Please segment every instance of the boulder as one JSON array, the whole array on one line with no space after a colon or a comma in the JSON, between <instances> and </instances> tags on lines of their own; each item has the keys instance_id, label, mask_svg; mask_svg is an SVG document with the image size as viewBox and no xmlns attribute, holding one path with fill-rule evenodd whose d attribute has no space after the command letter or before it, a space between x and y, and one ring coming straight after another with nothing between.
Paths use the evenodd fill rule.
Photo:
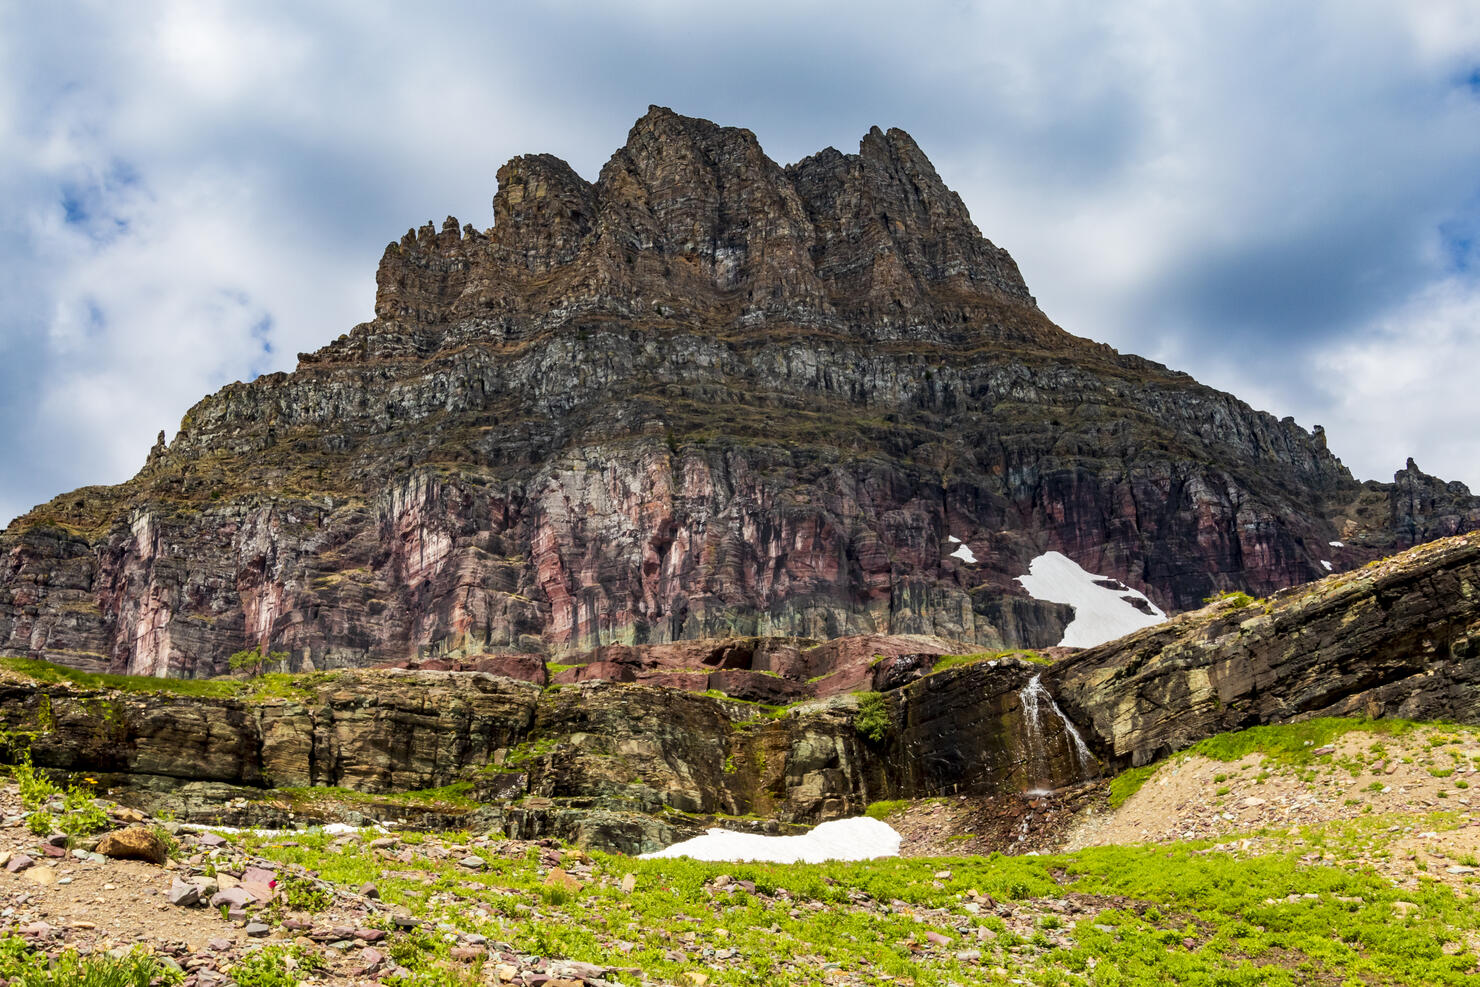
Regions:
<instances>
[{"instance_id":1,"label":"boulder","mask_svg":"<svg viewBox=\"0 0 1480 987\"><path fill-rule=\"evenodd\" d=\"M151 831L141 826L133 826L108 833L98 842L97 852L112 859L128 859L141 860L160 865L167 861L167 851L163 842Z\"/></svg>"}]
</instances>

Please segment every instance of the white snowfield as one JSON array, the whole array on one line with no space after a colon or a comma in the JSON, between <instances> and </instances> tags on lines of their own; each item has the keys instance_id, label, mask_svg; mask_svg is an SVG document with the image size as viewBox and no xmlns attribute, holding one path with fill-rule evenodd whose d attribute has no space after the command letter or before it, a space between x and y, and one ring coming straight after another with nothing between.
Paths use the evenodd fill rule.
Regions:
<instances>
[{"instance_id":1,"label":"white snowfield","mask_svg":"<svg viewBox=\"0 0 1480 987\"><path fill-rule=\"evenodd\" d=\"M898 856L901 837L892 827L882 821L866 817L855 817L822 823L807 833L795 836L768 836L711 828L703 835L670 846L660 851L641 855L643 859L688 857L697 860L719 862L757 861L779 863L818 863L826 861L851 861Z\"/></svg>"},{"instance_id":2,"label":"white snowfield","mask_svg":"<svg viewBox=\"0 0 1480 987\"><path fill-rule=\"evenodd\" d=\"M950 553L950 557L958 558L970 564L976 564L978 561L971 549L958 538L953 536L948 536L948 543L960 546Z\"/></svg>"},{"instance_id":3,"label":"white snowfield","mask_svg":"<svg viewBox=\"0 0 1480 987\"><path fill-rule=\"evenodd\" d=\"M1075 617L1066 628L1060 646L1091 647L1167 620L1166 615L1141 593L1128 587L1113 589L1095 583L1108 577L1088 573L1071 559L1059 552L1049 552L1032 560L1029 574L1017 578L1033 599L1068 604L1075 608ZM1126 598L1142 601L1153 612L1145 613Z\"/></svg>"}]
</instances>

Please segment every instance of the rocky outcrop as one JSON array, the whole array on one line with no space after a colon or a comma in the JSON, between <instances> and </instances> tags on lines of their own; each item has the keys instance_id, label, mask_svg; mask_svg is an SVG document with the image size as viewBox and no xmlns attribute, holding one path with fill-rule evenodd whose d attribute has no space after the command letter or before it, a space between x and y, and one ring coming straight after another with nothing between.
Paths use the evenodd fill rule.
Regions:
<instances>
[{"instance_id":1,"label":"rocky outcrop","mask_svg":"<svg viewBox=\"0 0 1480 987\"><path fill-rule=\"evenodd\" d=\"M377 278L376 318L307 355L295 371L231 385L198 403L131 482L68 493L16 520L0 539L0 650L89 669L184 677L222 673L232 653L251 646L286 654L285 668L304 671L419 659L467 662L729 636L931 635L988 650L1056 644L1067 618L1064 607L1029 599L1015 579L1048 549L1143 591L1167 611L1190 609L1221 588L1264 594L1367 561L1393 546L1474 527L1480 514L1468 491L1408 476L1396 485L1358 485L1315 435L1151 362L1066 334L1039 311L1010 256L982 236L913 140L898 130L868 132L855 155L829 149L783 169L764 155L753 134L653 108L591 183L548 154L518 157L500 169L492 229L428 224L387 247ZM977 562L962 561L951 538L961 539Z\"/></svg>"},{"instance_id":2,"label":"rocky outcrop","mask_svg":"<svg viewBox=\"0 0 1480 987\"><path fill-rule=\"evenodd\" d=\"M265 823L292 821L280 787L330 786L390 799L381 816L466 825L456 812L524 836L556 835L611 849L650 851L718 820L768 821L774 827L858 814L874 800L939 796L1008 797L1058 791L1160 758L1215 733L1318 716L1400 717L1480 722L1480 543L1479 532L1422 545L1398 556L1262 599L1235 596L1098 648L1052 657L1006 654L945 658L930 639L742 639L635 647L606 645L557 670L549 687L526 680L528 669L510 661L506 675L484 671L381 669L281 678L225 697L90 690L31 680L0 684L0 727L42 767L87 772L150 805L170 804L191 815ZM393 800L394 794L460 784L473 802L451 812ZM727 683L789 704L744 701L716 690Z\"/></svg>"},{"instance_id":3,"label":"rocky outcrop","mask_svg":"<svg viewBox=\"0 0 1480 987\"><path fill-rule=\"evenodd\" d=\"M1396 717L1480 723L1480 535L1473 534L1424 545L1385 560L1259 601L1233 598L1057 663L1043 676L1062 706L1108 763L1120 767L1147 763L1215 733L1318 716Z\"/></svg>"},{"instance_id":4,"label":"rocky outcrop","mask_svg":"<svg viewBox=\"0 0 1480 987\"><path fill-rule=\"evenodd\" d=\"M28 683L0 685L0 724L10 737L25 737L38 767L88 773L125 796L202 818L282 825L290 819L277 789L327 786L383 796L468 782L482 820L527 835L574 835L592 845L641 850L694 827L694 821L746 816L786 823L809 823L859 813L876 799L941 795L995 795L1064 787L1099 775L1099 764L1078 754L1065 720L1034 694L1036 665L1007 657L918 678L891 692L841 695L782 708L662 687L595 681L543 690L533 684L478 672L384 670L304 678L285 696L208 697L73 689L61 684Z\"/></svg>"}]
</instances>

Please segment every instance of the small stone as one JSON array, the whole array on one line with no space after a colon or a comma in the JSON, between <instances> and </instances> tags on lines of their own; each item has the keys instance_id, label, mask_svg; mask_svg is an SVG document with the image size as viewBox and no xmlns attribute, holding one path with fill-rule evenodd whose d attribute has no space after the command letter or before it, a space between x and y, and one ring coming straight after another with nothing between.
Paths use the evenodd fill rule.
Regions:
<instances>
[{"instance_id":1,"label":"small stone","mask_svg":"<svg viewBox=\"0 0 1480 987\"><path fill-rule=\"evenodd\" d=\"M36 865L23 872L23 878L33 883L44 886L48 886L56 884L59 875L55 869L47 865Z\"/></svg>"},{"instance_id":2,"label":"small stone","mask_svg":"<svg viewBox=\"0 0 1480 987\"><path fill-rule=\"evenodd\" d=\"M549 973L567 980L580 981L588 981L602 979L608 971L606 967L584 962L568 961L552 961L547 969ZM733 955L733 950L727 951ZM721 949L720 953L727 952Z\"/></svg>"},{"instance_id":3,"label":"small stone","mask_svg":"<svg viewBox=\"0 0 1480 987\"><path fill-rule=\"evenodd\" d=\"M231 922L240 923L246 922L248 916L244 907L228 907L226 915L226 919Z\"/></svg>"},{"instance_id":4,"label":"small stone","mask_svg":"<svg viewBox=\"0 0 1480 987\"><path fill-rule=\"evenodd\" d=\"M378 942L382 940L387 936L385 930L374 928L362 928L356 929L353 933L353 938L357 939L364 942Z\"/></svg>"},{"instance_id":5,"label":"small stone","mask_svg":"<svg viewBox=\"0 0 1480 987\"><path fill-rule=\"evenodd\" d=\"M495 975L501 982L512 982L518 975L518 968L508 963L501 963L495 966Z\"/></svg>"},{"instance_id":6,"label":"small stone","mask_svg":"<svg viewBox=\"0 0 1480 987\"><path fill-rule=\"evenodd\" d=\"M213 938L207 941L207 948L213 951L220 952L226 951L232 949L232 941L222 938Z\"/></svg>"},{"instance_id":7,"label":"small stone","mask_svg":"<svg viewBox=\"0 0 1480 987\"><path fill-rule=\"evenodd\" d=\"M128 859L143 860L160 866L168 859L164 844L150 830L136 826L106 834L99 842L97 852L114 859Z\"/></svg>"},{"instance_id":8,"label":"small stone","mask_svg":"<svg viewBox=\"0 0 1480 987\"><path fill-rule=\"evenodd\" d=\"M358 887L358 894L367 898L374 899L379 899L380 895L377 886L371 882L367 882Z\"/></svg>"},{"instance_id":9,"label":"small stone","mask_svg":"<svg viewBox=\"0 0 1480 987\"><path fill-rule=\"evenodd\" d=\"M231 888L224 888L210 897L210 907L217 908L225 905L231 908L243 908L254 900L253 896L243 888L235 887Z\"/></svg>"},{"instance_id":10,"label":"small stone","mask_svg":"<svg viewBox=\"0 0 1480 987\"><path fill-rule=\"evenodd\" d=\"M33 866L35 862L32 858L24 854L17 854L12 856L5 866L5 870L11 873L18 873L27 869Z\"/></svg>"},{"instance_id":11,"label":"small stone","mask_svg":"<svg viewBox=\"0 0 1480 987\"><path fill-rule=\"evenodd\" d=\"M215 833L206 832L200 835L197 839L197 844L208 847L218 847L224 845L227 841L221 836Z\"/></svg>"},{"instance_id":12,"label":"small stone","mask_svg":"<svg viewBox=\"0 0 1480 987\"><path fill-rule=\"evenodd\" d=\"M263 884L271 884L277 880L276 871L255 867L246 867L239 878L243 885L254 883Z\"/></svg>"},{"instance_id":13,"label":"small stone","mask_svg":"<svg viewBox=\"0 0 1480 987\"><path fill-rule=\"evenodd\" d=\"M952 941L947 937L934 931L926 931L924 935L927 940L937 945L947 945Z\"/></svg>"},{"instance_id":14,"label":"small stone","mask_svg":"<svg viewBox=\"0 0 1480 987\"><path fill-rule=\"evenodd\" d=\"M360 958L364 965L361 969L359 975L364 976L370 976L379 970L386 960L386 954L373 947L367 947L361 951Z\"/></svg>"},{"instance_id":15,"label":"small stone","mask_svg":"<svg viewBox=\"0 0 1480 987\"><path fill-rule=\"evenodd\" d=\"M942 870L934 873L934 878L938 880L950 880L953 875L951 870Z\"/></svg>"},{"instance_id":16,"label":"small stone","mask_svg":"<svg viewBox=\"0 0 1480 987\"><path fill-rule=\"evenodd\" d=\"M172 883L167 895L167 900L171 905L186 907L198 904L200 900L200 889L193 884L176 879Z\"/></svg>"},{"instance_id":17,"label":"small stone","mask_svg":"<svg viewBox=\"0 0 1480 987\"><path fill-rule=\"evenodd\" d=\"M551 887L561 887L572 893L578 892L584 886L578 879L566 872L563 868L556 867L551 869L545 879L544 884Z\"/></svg>"},{"instance_id":18,"label":"small stone","mask_svg":"<svg viewBox=\"0 0 1480 987\"><path fill-rule=\"evenodd\" d=\"M271 932L271 927L261 922L248 922L244 930L245 934L250 937L259 938L268 936Z\"/></svg>"},{"instance_id":19,"label":"small stone","mask_svg":"<svg viewBox=\"0 0 1480 987\"><path fill-rule=\"evenodd\" d=\"M459 865L470 870L483 870L486 866L486 861L480 857L471 855L458 861Z\"/></svg>"}]
</instances>

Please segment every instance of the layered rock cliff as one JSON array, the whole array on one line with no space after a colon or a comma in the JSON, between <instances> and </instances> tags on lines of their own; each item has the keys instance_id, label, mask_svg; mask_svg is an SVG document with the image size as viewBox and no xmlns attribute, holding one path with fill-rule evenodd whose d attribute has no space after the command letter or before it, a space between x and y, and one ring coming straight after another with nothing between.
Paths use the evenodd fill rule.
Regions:
<instances>
[{"instance_id":1,"label":"layered rock cliff","mask_svg":"<svg viewBox=\"0 0 1480 987\"><path fill-rule=\"evenodd\" d=\"M456 812L522 835L554 834L626 852L654 850L717 820L802 824L856 814L878 799L966 796L1005 800L1072 788L1169 754L1216 733L1316 716L1390 716L1480 723L1480 533L1425 544L1398 556L1261 600L1233 597L1106 645L1045 660L1003 653L945 660L935 642L917 639L849 639L822 646L776 640L604 649L558 671L567 683L552 686L486 671L384 669L303 676L261 686L210 684L228 695L122 692L6 676L0 683L0 731L10 744L25 742L39 767L88 772L126 799L170 807L199 819L281 823L298 802L278 789L329 786L386 798L379 815L400 819L421 802L395 801L394 794L460 784L466 794ZM774 679L778 698L813 690L823 696L776 706L674 687L675 662ZM838 692L812 681L816 667L835 667ZM878 655L863 665L848 656Z\"/></svg>"},{"instance_id":2,"label":"layered rock cliff","mask_svg":"<svg viewBox=\"0 0 1480 987\"><path fill-rule=\"evenodd\" d=\"M286 654L290 669L354 666L419 656L543 653L732 635L932 634L986 648L1055 644L1071 613L1027 597L1015 579L1049 549L1141 590L1167 611L1191 608L1220 588L1266 593L1480 522L1476 498L1409 469L1396 485L1358 484L1315 435L1151 362L1067 334L1040 312L1009 255L985 239L910 136L871 130L855 155L829 149L784 168L768 159L751 133L652 108L592 183L550 155L520 156L500 169L491 229L428 224L387 247L378 275L375 318L300 360L297 370L231 385L198 403L129 483L68 493L16 520L0 539L0 650L87 668L184 677L222 672L230 654L251 645Z\"/></svg>"},{"instance_id":3,"label":"layered rock cliff","mask_svg":"<svg viewBox=\"0 0 1480 987\"><path fill-rule=\"evenodd\" d=\"M1480 723L1480 534L1440 540L1263 600L1232 597L1197 612L1077 654L1046 671L1044 681L1099 754L1112 768L1142 765L1217 733L1320 716L1388 717Z\"/></svg>"}]
</instances>

